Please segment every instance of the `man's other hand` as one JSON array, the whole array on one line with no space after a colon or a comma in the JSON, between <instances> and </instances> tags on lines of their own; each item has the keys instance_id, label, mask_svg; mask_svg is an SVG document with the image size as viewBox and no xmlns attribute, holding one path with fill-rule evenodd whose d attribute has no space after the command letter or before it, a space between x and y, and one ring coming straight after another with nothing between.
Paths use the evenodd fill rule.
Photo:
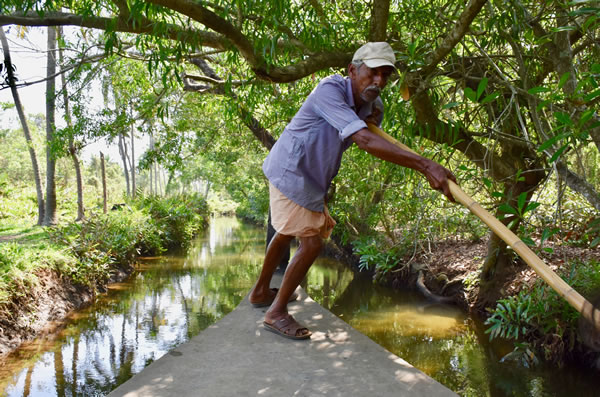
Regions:
<instances>
[{"instance_id":1,"label":"man's other hand","mask_svg":"<svg viewBox=\"0 0 600 397\"><path fill-rule=\"evenodd\" d=\"M452 172L439 164L435 162L430 160L423 173L427 179L430 185L433 189L441 191L451 202L455 202L454 198L450 191L448 180L452 180L454 183L457 183L456 179Z\"/></svg>"}]
</instances>

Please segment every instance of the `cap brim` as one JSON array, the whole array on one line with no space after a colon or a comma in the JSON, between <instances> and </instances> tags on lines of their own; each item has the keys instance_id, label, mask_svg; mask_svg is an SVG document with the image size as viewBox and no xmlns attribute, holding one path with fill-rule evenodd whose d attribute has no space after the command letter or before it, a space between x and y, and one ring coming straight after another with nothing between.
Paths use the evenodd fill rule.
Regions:
<instances>
[{"instance_id":1,"label":"cap brim","mask_svg":"<svg viewBox=\"0 0 600 397\"><path fill-rule=\"evenodd\" d=\"M365 64L370 68L375 68L383 66L390 66L394 68L395 71L397 69L396 68L394 64L388 60L384 59L370 59L368 60L363 60L364 65Z\"/></svg>"}]
</instances>

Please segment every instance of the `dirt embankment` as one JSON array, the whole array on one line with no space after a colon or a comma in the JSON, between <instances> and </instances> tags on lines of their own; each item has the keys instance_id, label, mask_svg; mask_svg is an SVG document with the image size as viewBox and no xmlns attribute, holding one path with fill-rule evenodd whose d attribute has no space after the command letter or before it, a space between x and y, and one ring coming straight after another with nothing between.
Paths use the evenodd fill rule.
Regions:
<instances>
[{"instance_id":1,"label":"dirt embankment","mask_svg":"<svg viewBox=\"0 0 600 397\"><path fill-rule=\"evenodd\" d=\"M16 348L22 343L54 330L58 321L63 320L71 311L81 308L94 300L93 289L74 285L54 271L46 269L38 274L38 283L8 305L0 308L0 358ZM396 288L411 286L417 288L420 273L424 287L435 296L449 297L456 304L468 310L473 306L476 297L474 293L466 291L465 286L469 277L476 282L477 276L472 274L480 268L486 253L486 240L477 242L459 241L447 241L436 244L406 259L406 266L396 269L378 277L380 282ZM584 262L593 259L600 261L600 250L585 249L562 246L555 246L553 254L545 254L542 259L555 271L574 257ZM532 269L523 264L517 265L518 269L513 280L508 280L502 288L502 295L513 295L526 285L533 283L538 277ZM332 245L328 245L325 254L356 266L357 258ZM109 283L121 281L131 274L133 267L126 269L121 269L114 274ZM96 288L100 291L105 289L105 285Z\"/></svg>"},{"instance_id":2,"label":"dirt embankment","mask_svg":"<svg viewBox=\"0 0 600 397\"><path fill-rule=\"evenodd\" d=\"M388 273L384 278L385 282L395 287L408 284L416 286L419 271L423 272L425 286L434 294L452 298L456 304L467 309L473 309L477 298L476 283L478 279L478 273L485 258L487 250L487 239L483 239L477 242L463 241L444 241L431 246L407 259L407 266ZM600 249L581 248L564 245L546 245L553 249L551 253L543 252L538 255L553 271L563 273L570 271L570 264L575 259L584 263L593 260L600 262ZM517 294L524 286L530 286L540 278L535 271L518 258L513 264L514 276L506 280L500 288L500 296L507 296ZM469 289L467 284L475 282L475 288Z\"/></svg>"},{"instance_id":3,"label":"dirt embankment","mask_svg":"<svg viewBox=\"0 0 600 397\"><path fill-rule=\"evenodd\" d=\"M38 281L7 305L0 307L0 358L14 350L22 343L44 334L52 332L71 311L81 308L93 301L95 296L92 288L75 285L65 278L60 276L57 272L49 269L43 269L37 275ZM123 280L133 271L133 267L126 269L120 269L115 272L107 284ZM101 292L105 290L106 285L95 288Z\"/></svg>"}]
</instances>

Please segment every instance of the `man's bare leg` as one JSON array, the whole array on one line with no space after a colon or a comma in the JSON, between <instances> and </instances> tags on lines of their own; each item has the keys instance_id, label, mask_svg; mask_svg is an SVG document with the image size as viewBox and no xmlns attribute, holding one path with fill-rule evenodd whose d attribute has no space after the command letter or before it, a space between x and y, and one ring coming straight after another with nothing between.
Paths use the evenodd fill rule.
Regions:
<instances>
[{"instance_id":1,"label":"man's bare leg","mask_svg":"<svg viewBox=\"0 0 600 397\"><path fill-rule=\"evenodd\" d=\"M273 237L267 249L261 273L254 287L249 296L249 300L251 303L260 302L264 302L272 299L275 293L270 288L270 284L273 274L294 237L276 233Z\"/></svg>"},{"instance_id":2,"label":"man's bare leg","mask_svg":"<svg viewBox=\"0 0 600 397\"><path fill-rule=\"evenodd\" d=\"M292 294L300 284L309 269L321 251L322 245L322 238L319 236L313 236L309 237L303 237L299 238L300 244L286 271L279 291L273 303L265 314L265 322L272 323L283 317L287 314L287 303Z\"/></svg>"}]
</instances>

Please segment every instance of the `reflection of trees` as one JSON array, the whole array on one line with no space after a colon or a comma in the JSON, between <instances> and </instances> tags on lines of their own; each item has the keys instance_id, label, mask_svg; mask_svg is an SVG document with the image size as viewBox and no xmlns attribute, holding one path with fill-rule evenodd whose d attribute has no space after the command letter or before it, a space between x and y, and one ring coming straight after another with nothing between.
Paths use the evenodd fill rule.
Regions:
<instances>
[{"instance_id":1,"label":"reflection of trees","mask_svg":"<svg viewBox=\"0 0 600 397\"><path fill-rule=\"evenodd\" d=\"M75 335L73 339L73 346L72 365L71 374L72 372L71 383L71 395L74 397L77 395L77 385L78 373L77 375L79 348L79 335Z\"/></svg>"},{"instance_id":2,"label":"reflection of trees","mask_svg":"<svg viewBox=\"0 0 600 397\"><path fill-rule=\"evenodd\" d=\"M110 291L107 295L98 299L93 306L79 312L76 320L65 327L62 337L55 342L60 346L54 349L54 374L57 385L45 385L46 390L56 387L56 395L84 396L106 394L128 379L136 372L153 361L161 354L186 341L231 311L238 305L252 285L260 269L260 261L264 248L261 232L255 228L239 227L234 235L231 228L223 231L221 238L227 239L229 245L223 245L218 241L211 256L200 262L201 242L191 246L186 257L176 256L150 261L144 265L144 271L134 274L124 285L128 288ZM24 375L25 381L24 395L28 395L36 381L35 364L31 364ZM63 354L72 346L72 364L65 367ZM168 338L162 339L163 331Z\"/></svg>"},{"instance_id":3,"label":"reflection of trees","mask_svg":"<svg viewBox=\"0 0 600 397\"><path fill-rule=\"evenodd\" d=\"M33 364L28 367L27 372L25 378L24 388L23 397L28 397L30 394L31 388L32 374L34 366Z\"/></svg>"},{"instance_id":4,"label":"reflection of trees","mask_svg":"<svg viewBox=\"0 0 600 397\"><path fill-rule=\"evenodd\" d=\"M65 390L65 386L64 367L62 351L62 345L54 351L54 364L56 384L56 391L58 397L66 397Z\"/></svg>"},{"instance_id":5,"label":"reflection of trees","mask_svg":"<svg viewBox=\"0 0 600 397\"><path fill-rule=\"evenodd\" d=\"M344 295L355 278L354 274L340 263L324 258L319 258L309 271L306 278L302 285L311 297L325 307L331 310L340 296Z\"/></svg>"}]
</instances>

